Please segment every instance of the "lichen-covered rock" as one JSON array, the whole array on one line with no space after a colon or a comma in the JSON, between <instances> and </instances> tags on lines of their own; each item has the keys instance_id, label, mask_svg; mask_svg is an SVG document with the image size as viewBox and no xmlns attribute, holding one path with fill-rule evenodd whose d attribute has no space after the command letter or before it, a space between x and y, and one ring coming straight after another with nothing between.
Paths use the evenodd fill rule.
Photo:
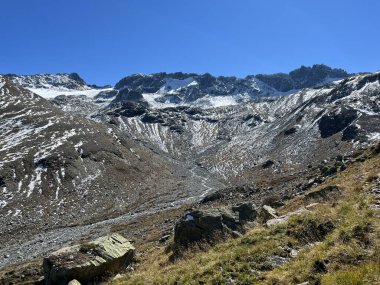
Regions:
<instances>
[{"instance_id":1,"label":"lichen-covered rock","mask_svg":"<svg viewBox=\"0 0 380 285\"><path fill-rule=\"evenodd\" d=\"M49 257L44 259L43 263L45 279L47 285L65 285L74 279L82 284L86 284L101 276L113 274L122 271L132 260L134 255L135 249L127 239L118 234L113 234L108 236L102 237L88 243L64 248L54 253Z\"/></svg>"},{"instance_id":2,"label":"lichen-covered rock","mask_svg":"<svg viewBox=\"0 0 380 285\"><path fill-rule=\"evenodd\" d=\"M198 210L187 213L183 218L176 223L174 230L174 247L177 248L186 247L196 242L212 242L219 238L227 236L238 236L238 232L243 230L243 226L248 222L256 220L257 212L254 204L247 202L248 203L243 203L230 208L218 208L206 210Z\"/></svg>"}]
</instances>

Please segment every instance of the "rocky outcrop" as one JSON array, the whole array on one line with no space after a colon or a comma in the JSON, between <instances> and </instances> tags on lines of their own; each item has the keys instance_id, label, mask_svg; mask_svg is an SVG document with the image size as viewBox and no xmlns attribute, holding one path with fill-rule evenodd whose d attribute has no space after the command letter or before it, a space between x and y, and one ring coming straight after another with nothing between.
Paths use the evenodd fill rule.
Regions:
<instances>
[{"instance_id":1,"label":"rocky outcrop","mask_svg":"<svg viewBox=\"0 0 380 285\"><path fill-rule=\"evenodd\" d=\"M5 75L15 83L24 87L38 88L59 87L63 87L69 89L76 89L83 90L88 86L84 80L76 73L66 74L68 73L60 73L56 74L46 74L24 75L19 75L11 74Z\"/></svg>"},{"instance_id":2,"label":"rocky outcrop","mask_svg":"<svg viewBox=\"0 0 380 285\"><path fill-rule=\"evenodd\" d=\"M65 285L74 279L83 284L88 284L97 278L102 276L116 273L122 271L132 261L135 250L131 243L119 234L113 234L108 236L99 238L91 242L85 244L64 248L54 253L47 258L45 258L43 263L45 279L47 285Z\"/></svg>"},{"instance_id":3,"label":"rocky outcrop","mask_svg":"<svg viewBox=\"0 0 380 285\"><path fill-rule=\"evenodd\" d=\"M290 72L289 74L283 73L279 73L267 75L261 74L255 75L258 79L282 92L286 92L293 89L297 89L313 87L331 81L332 79L345 78L349 76L347 72L341 69L331 68L325 65L321 64L316 64L311 67L307 67L303 66Z\"/></svg>"},{"instance_id":4,"label":"rocky outcrop","mask_svg":"<svg viewBox=\"0 0 380 285\"><path fill-rule=\"evenodd\" d=\"M112 103L123 102L136 102L143 101L143 97L141 93L137 91L133 90L125 89L121 89L123 90L120 90L115 98L112 102Z\"/></svg>"},{"instance_id":5,"label":"rocky outcrop","mask_svg":"<svg viewBox=\"0 0 380 285\"><path fill-rule=\"evenodd\" d=\"M107 115L112 116L118 117L123 116L128 118L143 115L146 111L147 113L147 108L146 104L134 102L125 102L123 103L118 103L116 107L107 113Z\"/></svg>"},{"instance_id":6,"label":"rocky outcrop","mask_svg":"<svg viewBox=\"0 0 380 285\"><path fill-rule=\"evenodd\" d=\"M335 197L339 196L341 193L339 187L334 185L335 186L328 186L318 190L308 193L304 196L304 201L307 202L316 202L324 201L329 199L333 199Z\"/></svg>"},{"instance_id":7,"label":"rocky outcrop","mask_svg":"<svg viewBox=\"0 0 380 285\"><path fill-rule=\"evenodd\" d=\"M252 197L261 190L250 185L240 185L238 186L234 186L218 189L218 190L207 195L201 200L201 204L215 204L222 203L226 204L236 203L236 198L239 197L238 202L250 201Z\"/></svg>"},{"instance_id":8,"label":"rocky outcrop","mask_svg":"<svg viewBox=\"0 0 380 285\"><path fill-rule=\"evenodd\" d=\"M336 112L322 116L319 122L319 128L322 138L326 138L331 136L343 130L351 124L358 116L357 111L352 109L347 109L339 108Z\"/></svg>"},{"instance_id":9,"label":"rocky outcrop","mask_svg":"<svg viewBox=\"0 0 380 285\"><path fill-rule=\"evenodd\" d=\"M303 66L287 74L283 73L250 75L244 78L239 78L232 76L222 76L216 77L208 73L203 74L185 73L158 73L146 75L142 74L134 74L121 79L115 86L116 89L121 90L125 88L143 93L155 93L164 95L157 99L159 103L185 103L193 102L207 95L216 96L246 94L254 98L265 96L276 95L293 90L318 86L328 83L335 79L340 79L345 78L350 75L342 69L334 69L324 65L314 65L310 67Z\"/></svg>"},{"instance_id":10,"label":"rocky outcrop","mask_svg":"<svg viewBox=\"0 0 380 285\"><path fill-rule=\"evenodd\" d=\"M244 231L243 226L248 222L255 221L257 214L256 208L251 202L246 202L230 208L218 208L206 210L197 210L189 212L180 220L176 224L174 230L174 248L177 249L189 246L197 242L206 242L211 243L221 238L229 236L239 236L239 231Z\"/></svg>"}]
</instances>

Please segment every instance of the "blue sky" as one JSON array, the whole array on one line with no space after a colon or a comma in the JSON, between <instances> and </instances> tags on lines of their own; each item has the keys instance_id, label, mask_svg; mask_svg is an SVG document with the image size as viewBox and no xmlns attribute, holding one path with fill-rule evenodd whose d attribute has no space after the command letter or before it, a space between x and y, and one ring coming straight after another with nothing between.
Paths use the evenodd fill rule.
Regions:
<instances>
[{"instance_id":1,"label":"blue sky","mask_svg":"<svg viewBox=\"0 0 380 285\"><path fill-rule=\"evenodd\" d=\"M320 63L343 68L350 72L380 70L380 0L261 0L84 0L0 0L0 73L32 74L39 73L78 72L88 83L113 84L124 76L133 73L173 72L177 71L202 73L207 72L217 75L234 75L243 77L249 74L281 72L287 72L302 65Z\"/></svg>"}]
</instances>

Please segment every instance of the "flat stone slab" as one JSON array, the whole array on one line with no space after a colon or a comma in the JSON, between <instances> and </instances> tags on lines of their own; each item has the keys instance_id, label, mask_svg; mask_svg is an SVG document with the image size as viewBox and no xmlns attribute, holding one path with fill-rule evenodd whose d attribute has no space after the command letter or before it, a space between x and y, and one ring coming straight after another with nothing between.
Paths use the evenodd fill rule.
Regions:
<instances>
[{"instance_id":1,"label":"flat stone slab","mask_svg":"<svg viewBox=\"0 0 380 285\"><path fill-rule=\"evenodd\" d=\"M87 284L96 279L102 276L115 274L123 270L133 260L135 249L128 240L118 234L111 234L111 235L99 238L93 241L83 244L63 248L53 253L49 257L45 258L43 263L45 279L47 285L65 285L74 279L78 281L82 284Z\"/></svg>"}]
</instances>

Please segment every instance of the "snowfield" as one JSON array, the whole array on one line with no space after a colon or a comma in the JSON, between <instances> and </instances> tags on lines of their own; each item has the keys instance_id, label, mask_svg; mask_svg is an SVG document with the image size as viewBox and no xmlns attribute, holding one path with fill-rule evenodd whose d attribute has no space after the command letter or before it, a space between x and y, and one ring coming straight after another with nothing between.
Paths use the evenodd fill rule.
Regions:
<instances>
[{"instance_id":1,"label":"snowfield","mask_svg":"<svg viewBox=\"0 0 380 285\"><path fill-rule=\"evenodd\" d=\"M101 92L107 91L111 91L114 89L112 88L95 89L79 90L74 90L66 88L27 88L29 87L25 88L36 94L46 99L52 99L60 95L73 96L77 96L84 95L88 97L89 98L93 98Z\"/></svg>"}]
</instances>

